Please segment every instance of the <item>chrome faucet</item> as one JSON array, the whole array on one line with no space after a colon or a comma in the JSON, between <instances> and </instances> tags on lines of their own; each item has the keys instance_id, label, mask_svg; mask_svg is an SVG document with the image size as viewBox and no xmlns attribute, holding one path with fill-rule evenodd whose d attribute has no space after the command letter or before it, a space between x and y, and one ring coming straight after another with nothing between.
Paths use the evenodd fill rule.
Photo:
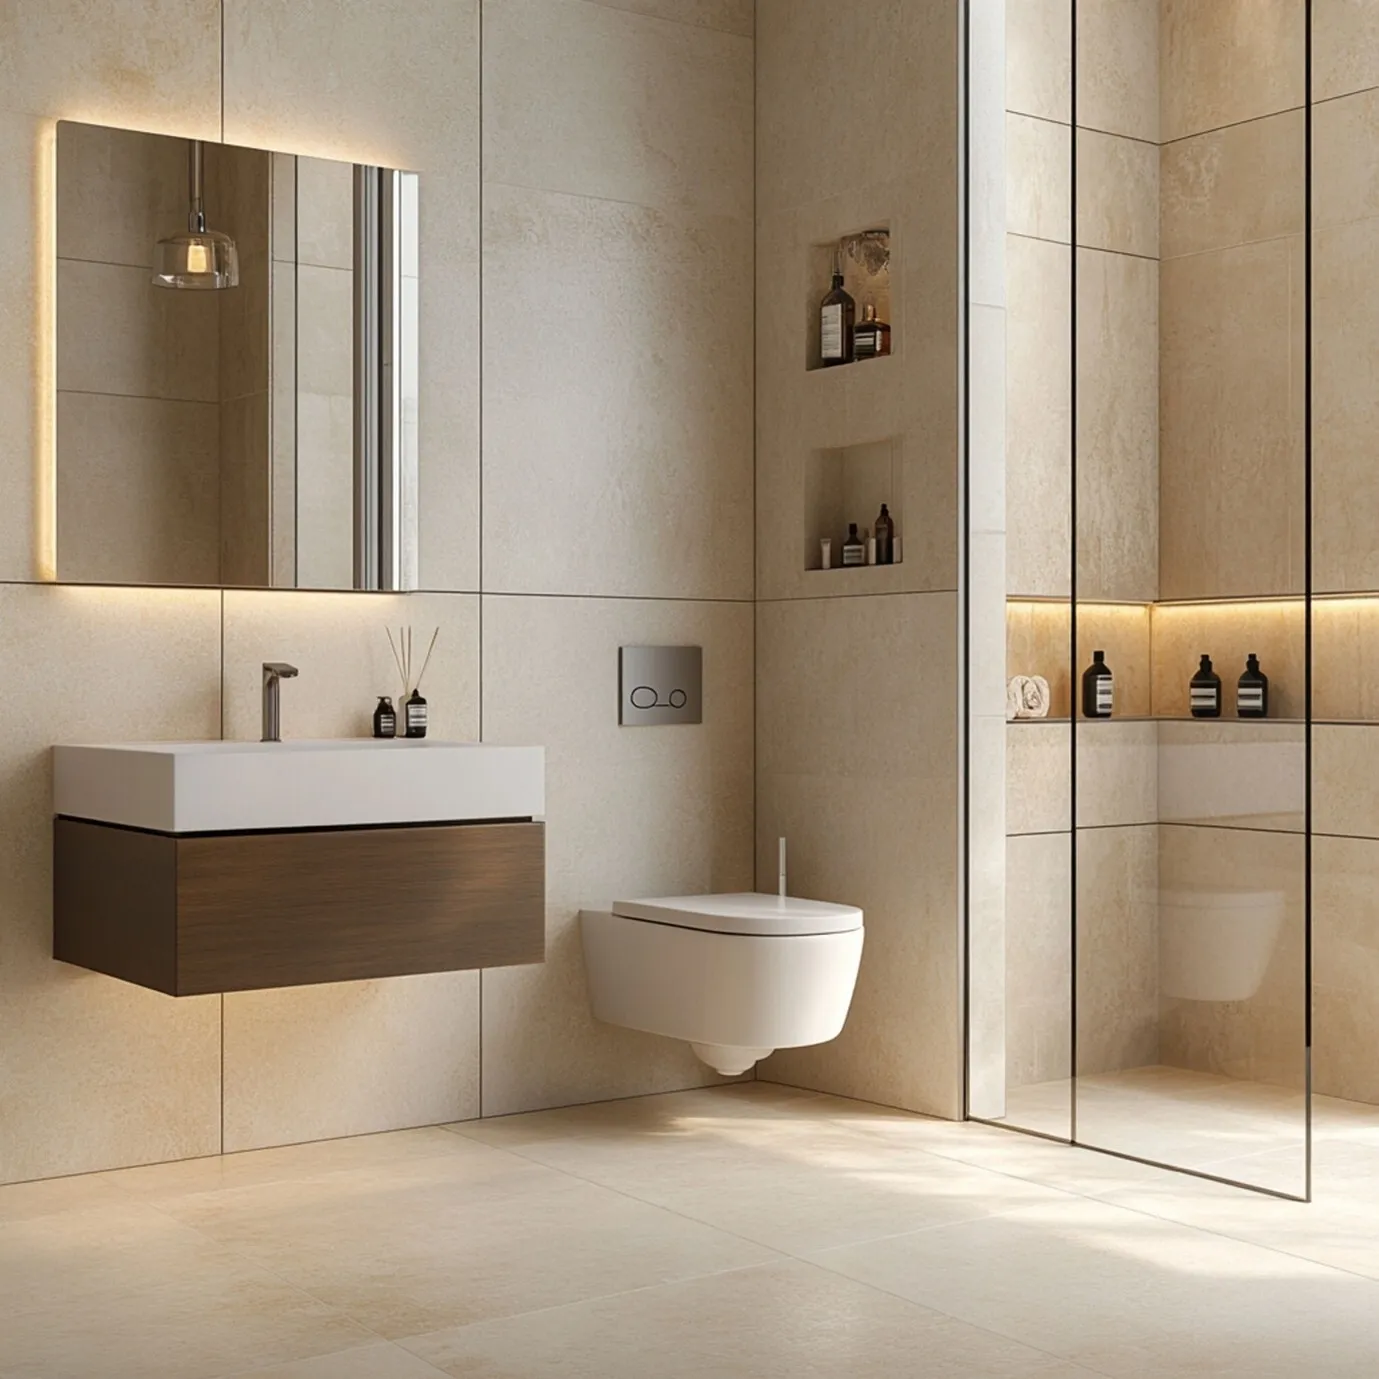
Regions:
<instances>
[{"instance_id":1,"label":"chrome faucet","mask_svg":"<svg viewBox=\"0 0 1379 1379\"><path fill-rule=\"evenodd\" d=\"M273 662L263 664L262 703L262 742L281 742L280 713L280 679L296 677L299 673L296 667L287 663Z\"/></svg>"}]
</instances>

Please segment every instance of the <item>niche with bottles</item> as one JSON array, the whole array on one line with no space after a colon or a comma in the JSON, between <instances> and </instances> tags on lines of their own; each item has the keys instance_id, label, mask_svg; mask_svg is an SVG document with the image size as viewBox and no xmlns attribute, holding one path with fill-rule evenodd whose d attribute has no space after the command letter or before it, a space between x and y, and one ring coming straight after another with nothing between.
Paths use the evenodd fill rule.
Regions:
<instances>
[{"instance_id":1,"label":"niche with bottles","mask_svg":"<svg viewBox=\"0 0 1379 1379\"><path fill-rule=\"evenodd\" d=\"M891 312L889 224L844 234L836 241L809 245L809 282L806 338L806 369L811 370L872 360L894 353L896 347ZM835 286L838 275L843 279L840 286Z\"/></svg>"},{"instance_id":2,"label":"niche with bottles","mask_svg":"<svg viewBox=\"0 0 1379 1379\"><path fill-rule=\"evenodd\" d=\"M811 452L807 468L805 490L805 570L842 572L851 568L902 563L903 541L900 477L903 472L902 440L898 437L889 437L852 446ZM845 553L851 527L855 527L861 546L860 559L855 551ZM883 505L892 527L888 548L882 515Z\"/></svg>"}]
</instances>

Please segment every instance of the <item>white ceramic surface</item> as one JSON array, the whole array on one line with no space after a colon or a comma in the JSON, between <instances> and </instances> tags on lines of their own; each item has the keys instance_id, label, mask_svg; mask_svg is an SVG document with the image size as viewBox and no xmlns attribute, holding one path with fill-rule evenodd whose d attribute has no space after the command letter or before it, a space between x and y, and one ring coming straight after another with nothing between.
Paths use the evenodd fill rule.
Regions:
<instances>
[{"instance_id":1,"label":"white ceramic surface","mask_svg":"<svg viewBox=\"0 0 1379 1379\"><path fill-rule=\"evenodd\" d=\"M712 932L769 937L846 932L862 928L863 912L856 907L756 892L700 896L687 896L612 902L614 915Z\"/></svg>"},{"instance_id":2,"label":"white ceramic surface","mask_svg":"<svg viewBox=\"0 0 1379 1379\"><path fill-rule=\"evenodd\" d=\"M345 739L272 743L207 741L83 746L61 745L54 748L54 812L61 815L170 833L279 829L545 817L544 748L397 740Z\"/></svg>"},{"instance_id":3,"label":"white ceramic surface","mask_svg":"<svg viewBox=\"0 0 1379 1379\"><path fill-rule=\"evenodd\" d=\"M581 913L581 933L592 1009L595 1017L608 1023L690 1042L697 1056L724 1075L738 1075L775 1049L816 1044L835 1038L843 1027L853 995L864 939L860 910L830 905L835 923L842 914L853 926L840 931L777 933L728 932L593 909ZM640 904L664 915L677 911L696 919L733 922L734 902L738 902L738 926L759 922L769 895L674 897Z\"/></svg>"}]
</instances>

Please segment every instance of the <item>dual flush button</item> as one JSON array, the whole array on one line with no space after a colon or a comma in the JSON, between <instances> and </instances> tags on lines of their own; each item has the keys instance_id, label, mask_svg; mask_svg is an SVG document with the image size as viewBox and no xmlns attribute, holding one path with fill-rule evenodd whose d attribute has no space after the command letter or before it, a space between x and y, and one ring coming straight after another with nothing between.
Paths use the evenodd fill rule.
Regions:
<instances>
[{"instance_id":1,"label":"dual flush button","mask_svg":"<svg viewBox=\"0 0 1379 1379\"><path fill-rule=\"evenodd\" d=\"M619 667L619 723L624 726L649 726L702 723L702 648L697 646L625 646L620 648Z\"/></svg>"}]
</instances>

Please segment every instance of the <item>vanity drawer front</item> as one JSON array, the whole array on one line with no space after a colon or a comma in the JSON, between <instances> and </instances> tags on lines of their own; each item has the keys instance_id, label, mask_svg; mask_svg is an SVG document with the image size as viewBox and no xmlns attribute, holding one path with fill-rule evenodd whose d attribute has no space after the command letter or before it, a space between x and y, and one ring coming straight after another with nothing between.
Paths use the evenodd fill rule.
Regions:
<instances>
[{"instance_id":1,"label":"vanity drawer front","mask_svg":"<svg viewBox=\"0 0 1379 1379\"><path fill-rule=\"evenodd\" d=\"M544 826L538 822L190 837L178 840L178 994L198 994L536 962L544 955Z\"/></svg>"},{"instance_id":2,"label":"vanity drawer front","mask_svg":"<svg viewBox=\"0 0 1379 1379\"><path fill-rule=\"evenodd\" d=\"M179 996L259 989L539 962L544 958L545 904L543 823L498 823L186 836L157 835L60 818L55 833L55 957Z\"/></svg>"}]
</instances>

